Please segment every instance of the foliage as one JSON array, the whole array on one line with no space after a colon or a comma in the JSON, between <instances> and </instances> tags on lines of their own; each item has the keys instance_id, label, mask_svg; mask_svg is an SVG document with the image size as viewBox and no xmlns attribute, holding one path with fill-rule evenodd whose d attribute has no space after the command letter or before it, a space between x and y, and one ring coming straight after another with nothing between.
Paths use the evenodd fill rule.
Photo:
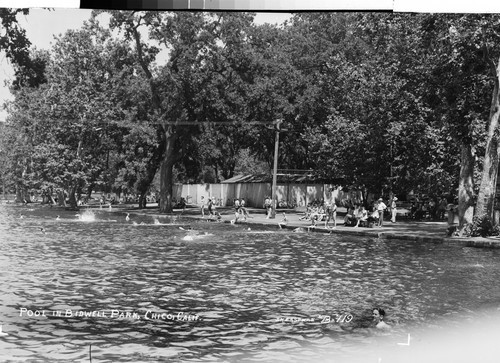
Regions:
<instances>
[{"instance_id":1,"label":"foliage","mask_svg":"<svg viewBox=\"0 0 500 363\"><path fill-rule=\"evenodd\" d=\"M109 171L113 169L109 164L110 155L120 153L120 146L126 129L117 127L117 123L135 112L123 100L124 93L119 80L125 75L131 76L133 61L124 45L110 37L110 33L101 28L95 23L87 23L80 31L69 31L63 36L57 39L50 57L44 53L46 65L44 76L48 82L15 89L15 100L10 106L9 124L18 128L19 136L24 139L25 148L20 148L20 143L16 142L11 146L17 151L16 164L18 178L26 188L35 188L43 190L63 189L68 191L72 205L76 206L75 192L80 194L84 185L93 187L111 183Z\"/></svg>"},{"instance_id":2,"label":"foliage","mask_svg":"<svg viewBox=\"0 0 500 363\"><path fill-rule=\"evenodd\" d=\"M496 236L500 235L500 227L494 224L490 217L486 215L475 215L473 219L472 223L465 226L463 233L465 236L476 237L481 237Z\"/></svg>"},{"instance_id":3,"label":"foliage","mask_svg":"<svg viewBox=\"0 0 500 363\"><path fill-rule=\"evenodd\" d=\"M30 11L27 9L18 9L0 8L0 21L1 25L0 44L0 49L5 51L8 59L15 64L25 64L29 62L29 48L31 44L28 38L27 39L25 30L21 28L17 22L17 15L22 14L27 15Z\"/></svg>"},{"instance_id":4,"label":"foliage","mask_svg":"<svg viewBox=\"0 0 500 363\"><path fill-rule=\"evenodd\" d=\"M3 143L12 146L2 153L7 177L29 188L101 189L123 191L135 191L144 196L157 174L159 178L161 210L168 211L173 181L200 182L227 179L239 172L250 172L259 168L268 172L273 162L275 138L274 120L282 119L278 165L280 169L314 169L317 175L332 180L344 179L347 184L377 193L405 194L411 190L432 195L454 193L458 185L464 189L464 180L476 183L466 185L469 201L473 200L484 154L488 148L487 127L493 84L491 62L497 55L498 16L477 15L346 13L300 13L284 26L254 25L252 13L141 12L112 11L109 30L102 28L95 17L80 30L70 31L58 39L50 53L31 50L31 68L21 67L13 91L17 98L10 106L10 124L19 132L5 137Z\"/></svg>"}]
</instances>

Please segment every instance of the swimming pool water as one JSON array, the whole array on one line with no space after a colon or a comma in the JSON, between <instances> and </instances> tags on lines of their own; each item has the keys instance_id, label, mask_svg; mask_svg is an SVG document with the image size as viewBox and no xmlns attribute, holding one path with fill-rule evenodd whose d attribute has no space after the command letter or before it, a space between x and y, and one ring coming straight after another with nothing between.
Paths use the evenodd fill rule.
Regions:
<instances>
[{"instance_id":1,"label":"swimming pool water","mask_svg":"<svg viewBox=\"0 0 500 363\"><path fill-rule=\"evenodd\" d=\"M394 344L411 333L483 318L500 306L500 278L499 251L454 246L314 233L296 233L262 227L213 223L134 215L128 223L123 212L96 210L94 222L79 221L74 213L37 206L26 206L0 205L0 324L8 335L0 337L0 357L13 361L88 362L91 354L93 362L220 361L317 361L326 357L335 361L348 361L354 356L376 354L379 344ZM394 330L387 334L381 334L370 328L372 308L383 307Z\"/></svg>"}]
</instances>

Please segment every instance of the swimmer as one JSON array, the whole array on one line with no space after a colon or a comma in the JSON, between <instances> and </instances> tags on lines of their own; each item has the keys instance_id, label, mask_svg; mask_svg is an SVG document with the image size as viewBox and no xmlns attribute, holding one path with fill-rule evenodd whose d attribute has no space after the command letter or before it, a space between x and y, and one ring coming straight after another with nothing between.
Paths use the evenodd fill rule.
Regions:
<instances>
[{"instance_id":1,"label":"swimmer","mask_svg":"<svg viewBox=\"0 0 500 363\"><path fill-rule=\"evenodd\" d=\"M60 216L58 214L56 217L56 220L60 220Z\"/></svg>"},{"instance_id":2,"label":"swimmer","mask_svg":"<svg viewBox=\"0 0 500 363\"><path fill-rule=\"evenodd\" d=\"M307 227L309 233L311 230L311 229L315 229L316 228L316 224L313 224Z\"/></svg>"},{"instance_id":3,"label":"swimmer","mask_svg":"<svg viewBox=\"0 0 500 363\"><path fill-rule=\"evenodd\" d=\"M20 214L19 219L24 219L24 215L22 214Z\"/></svg>"},{"instance_id":4,"label":"swimmer","mask_svg":"<svg viewBox=\"0 0 500 363\"><path fill-rule=\"evenodd\" d=\"M198 233L195 231L190 231L189 234L188 234L182 238L182 240L187 241L192 241L196 239L200 239L208 236L212 236L214 235L207 232L199 233Z\"/></svg>"},{"instance_id":5,"label":"swimmer","mask_svg":"<svg viewBox=\"0 0 500 363\"><path fill-rule=\"evenodd\" d=\"M40 227L40 231L44 234L46 234L45 229L42 227Z\"/></svg>"},{"instance_id":6,"label":"swimmer","mask_svg":"<svg viewBox=\"0 0 500 363\"><path fill-rule=\"evenodd\" d=\"M128 221L130 221L129 213L127 213L125 220Z\"/></svg>"},{"instance_id":7,"label":"swimmer","mask_svg":"<svg viewBox=\"0 0 500 363\"><path fill-rule=\"evenodd\" d=\"M301 227L297 227L299 228L296 228L292 231L296 233L302 233L306 231Z\"/></svg>"},{"instance_id":8,"label":"swimmer","mask_svg":"<svg viewBox=\"0 0 500 363\"><path fill-rule=\"evenodd\" d=\"M379 329L390 329L391 327L383 320L385 316L385 312L383 309L379 308L375 308L373 311L373 317L374 321L376 324L376 328Z\"/></svg>"}]
</instances>

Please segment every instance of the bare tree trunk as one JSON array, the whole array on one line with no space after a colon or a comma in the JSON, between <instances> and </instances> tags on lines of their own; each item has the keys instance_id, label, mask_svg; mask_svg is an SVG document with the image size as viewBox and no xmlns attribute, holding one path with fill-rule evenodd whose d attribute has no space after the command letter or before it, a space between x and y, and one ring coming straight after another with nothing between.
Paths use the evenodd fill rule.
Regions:
<instances>
[{"instance_id":1,"label":"bare tree trunk","mask_svg":"<svg viewBox=\"0 0 500 363\"><path fill-rule=\"evenodd\" d=\"M77 189L80 183L80 179L79 178L77 179L72 181L68 189L68 195L70 207L73 211L74 210L78 209L76 195ZM78 145L76 155L76 159L80 159L82 154L83 140L80 139ZM77 168L81 170L81 167Z\"/></svg>"},{"instance_id":2,"label":"bare tree trunk","mask_svg":"<svg viewBox=\"0 0 500 363\"><path fill-rule=\"evenodd\" d=\"M153 181L158 169L161 165L163 158L165 146L165 142L164 138L159 138L160 140L158 147L154 151L151 157L148 161L146 168L146 172L141 178L138 184L137 190L139 195L139 209L146 209L147 193L151 184ZM160 133L164 131L162 131L156 131Z\"/></svg>"},{"instance_id":3,"label":"bare tree trunk","mask_svg":"<svg viewBox=\"0 0 500 363\"><path fill-rule=\"evenodd\" d=\"M93 189L95 185L95 183L90 183L88 187L87 186L87 190L86 195L88 200L90 200L93 190Z\"/></svg>"},{"instance_id":4,"label":"bare tree trunk","mask_svg":"<svg viewBox=\"0 0 500 363\"><path fill-rule=\"evenodd\" d=\"M163 156L160 168L160 194L159 211L162 213L168 213L172 211L172 207L171 203L172 197L173 173L174 155L173 151L176 136L174 127L171 125L163 125L163 129L164 135L159 139L165 142ZM139 62L149 82L151 92L153 107L158 111L160 115L165 115L167 114L162 106L162 102L152 74L144 57L141 41L141 36L138 30L139 23L132 26L131 30L135 40L137 53Z\"/></svg>"},{"instance_id":5,"label":"bare tree trunk","mask_svg":"<svg viewBox=\"0 0 500 363\"><path fill-rule=\"evenodd\" d=\"M63 190L59 190L57 194L58 194L58 205L66 207L65 194Z\"/></svg>"},{"instance_id":6,"label":"bare tree trunk","mask_svg":"<svg viewBox=\"0 0 500 363\"><path fill-rule=\"evenodd\" d=\"M500 84L500 58L496 67L495 83L490 111L486 148L483 166L482 177L477 201L475 214L478 216L486 215L493 220L494 206L494 202L496 194L496 189L500 148L498 130L498 125L500 113L499 82Z\"/></svg>"},{"instance_id":7,"label":"bare tree trunk","mask_svg":"<svg viewBox=\"0 0 500 363\"><path fill-rule=\"evenodd\" d=\"M78 209L76 196L76 189L77 189L76 185L74 185L70 187L69 192L69 201L70 209L75 210L77 210ZM79 182L74 182L74 184L77 184Z\"/></svg>"},{"instance_id":8,"label":"bare tree trunk","mask_svg":"<svg viewBox=\"0 0 500 363\"><path fill-rule=\"evenodd\" d=\"M473 190L474 158L471 145L467 145L463 144L461 148L461 164L459 182L458 200L459 202L458 208L459 224L459 229L461 232L466 225L472 223L474 209L473 206L474 194Z\"/></svg>"},{"instance_id":9,"label":"bare tree trunk","mask_svg":"<svg viewBox=\"0 0 500 363\"><path fill-rule=\"evenodd\" d=\"M26 201L28 201L26 188L19 183L17 183L16 186L16 197L15 202L18 203L23 203Z\"/></svg>"},{"instance_id":10,"label":"bare tree trunk","mask_svg":"<svg viewBox=\"0 0 500 363\"><path fill-rule=\"evenodd\" d=\"M147 206L147 188L146 190L142 191L139 192L138 208L141 209L145 209Z\"/></svg>"},{"instance_id":11,"label":"bare tree trunk","mask_svg":"<svg viewBox=\"0 0 500 363\"><path fill-rule=\"evenodd\" d=\"M21 174L20 172L20 177L16 183L16 197L15 202L18 203L22 203L27 202L29 198L27 198L27 190L25 186L23 185L25 180L27 180L25 178L27 171L27 162L28 161L24 160L24 164Z\"/></svg>"},{"instance_id":12,"label":"bare tree trunk","mask_svg":"<svg viewBox=\"0 0 500 363\"><path fill-rule=\"evenodd\" d=\"M173 176L174 152L175 135L172 131L172 126L168 126L165 131L165 151L164 153L160 171L161 172L160 179L160 194L159 211L162 213L171 213L172 211Z\"/></svg>"}]
</instances>

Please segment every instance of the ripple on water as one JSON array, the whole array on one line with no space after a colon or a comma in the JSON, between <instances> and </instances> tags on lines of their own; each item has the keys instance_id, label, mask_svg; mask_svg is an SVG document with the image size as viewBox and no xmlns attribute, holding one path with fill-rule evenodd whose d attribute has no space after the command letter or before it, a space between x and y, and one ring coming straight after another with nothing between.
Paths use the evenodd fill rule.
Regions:
<instances>
[{"instance_id":1,"label":"ripple on water","mask_svg":"<svg viewBox=\"0 0 500 363\"><path fill-rule=\"evenodd\" d=\"M0 225L0 250L5 251L0 258L0 306L5 330L9 329L17 339L0 340L0 352L20 360L75 361L88 359L88 346L92 344L96 361L128 361L132 362L168 360L187 361L313 361L323 352L338 358L367 349L378 342L368 327L374 305L386 308L388 321L394 325L396 333L432 324L440 326L436 319L473 319L481 313L483 306L500 306L498 251L483 250L332 235L308 234L250 232L221 224L192 224L197 232L210 234L195 241L179 241L187 232L157 224L152 228L102 220L115 218L112 213L104 215L97 212L95 222L82 223L62 215L61 223L55 223L48 209L34 210L23 220L16 219L23 207L0 208L0 217L7 223ZM135 312L142 316L147 311L175 315L180 312L200 316L197 321L178 321L165 319L51 318L43 321L19 316L20 306L36 309L87 311L112 309ZM353 322L322 324L318 316L353 314ZM315 322L278 322L277 317L313 318ZM42 236L33 225L43 225L48 234Z\"/></svg>"}]
</instances>

